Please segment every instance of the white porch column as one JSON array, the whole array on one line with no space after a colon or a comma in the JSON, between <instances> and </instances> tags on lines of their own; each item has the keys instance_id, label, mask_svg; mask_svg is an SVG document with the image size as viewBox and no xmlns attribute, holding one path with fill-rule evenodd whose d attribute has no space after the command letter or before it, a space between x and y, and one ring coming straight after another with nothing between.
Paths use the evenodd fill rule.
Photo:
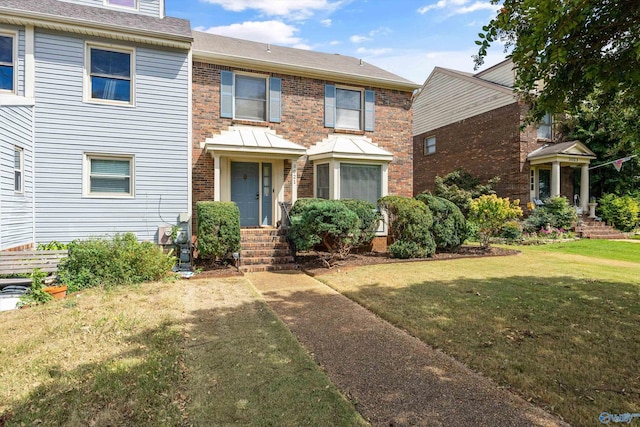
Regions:
<instances>
[{"instance_id":1,"label":"white porch column","mask_svg":"<svg viewBox=\"0 0 640 427\"><path fill-rule=\"evenodd\" d=\"M221 201L221 168L220 155L214 155L214 201Z\"/></svg>"},{"instance_id":2,"label":"white porch column","mask_svg":"<svg viewBox=\"0 0 640 427\"><path fill-rule=\"evenodd\" d=\"M561 162L557 161L552 162L551 183L551 192L550 197L558 197L560 194L560 163Z\"/></svg>"},{"instance_id":3,"label":"white porch column","mask_svg":"<svg viewBox=\"0 0 640 427\"><path fill-rule=\"evenodd\" d=\"M292 179L291 180L292 184L291 193L291 201L292 207L295 202L296 202L297 198L297 191L298 183L297 170L298 172L297 163L297 159L292 159L291 162L292 163L291 168L291 175Z\"/></svg>"},{"instance_id":4,"label":"white porch column","mask_svg":"<svg viewBox=\"0 0 640 427\"><path fill-rule=\"evenodd\" d=\"M589 177L588 164L581 165L580 197L580 204L584 212L586 213L588 209L589 197Z\"/></svg>"}]
</instances>

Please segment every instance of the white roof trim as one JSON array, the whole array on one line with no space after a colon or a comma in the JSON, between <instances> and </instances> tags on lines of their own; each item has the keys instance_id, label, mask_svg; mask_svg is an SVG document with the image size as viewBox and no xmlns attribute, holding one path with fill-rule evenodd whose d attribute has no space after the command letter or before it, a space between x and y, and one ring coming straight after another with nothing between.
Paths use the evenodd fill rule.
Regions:
<instances>
[{"instance_id":1,"label":"white roof trim","mask_svg":"<svg viewBox=\"0 0 640 427\"><path fill-rule=\"evenodd\" d=\"M202 145L204 149L212 154L233 154L276 155L280 157L293 158L297 158L306 154L306 148L302 146L287 140L277 135L275 131L269 128L256 126L232 126L226 131L222 131L220 135L215 136L211 138L207 138Z\"/></svg>"},{"instance_id":2,"label":"white roof trim","mask_svg":"<svg viewBox=\"0 0 640 427\"><path fill-rule=\"evenodd\" d=\"M393 161L393 154L375 145L370 138L360 136L333 134L319 143L313 146L307 150L307 154L312 161L332 158L349 159L356 159L387 162Z\"/></svg>"}]
</instances>

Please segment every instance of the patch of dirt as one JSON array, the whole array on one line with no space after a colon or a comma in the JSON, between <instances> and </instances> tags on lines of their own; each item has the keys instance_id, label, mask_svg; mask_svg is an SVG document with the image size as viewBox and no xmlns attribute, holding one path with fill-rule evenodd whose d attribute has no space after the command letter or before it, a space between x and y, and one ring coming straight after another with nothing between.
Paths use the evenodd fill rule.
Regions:
<instances>
[{"instance_id":1,"label":"patch of dirt","mask_svg":"<svg viewBox=\"0 0 640 427\"><path fill-rule=\"evenodd\" d=\"M241 276L244 274L236 268L233 264L220 262L198 258L194 259L194 269L195 273L192 279L211 278L221 278L237 276Z\"/></svg>"},{"instance_id":2,"label":"patch of dirt","mask_svg":"<svg viewBox=\"0 0 640 427\"><path fill-rule=\"evenodd\" d=\"M495 247L490 247L485 249L478 246L462 246L458 252L454 253L438 253L428 258L412 259L403 259L391 258L388 253L374 253L376 252L350 254L346 259L337 261L331 268L327 268L318 255L312 254L298 255L297 260L300 270L304 271L311 276L316 276L331 273L339 269L343 270L360 266L404 262L423 262L464 258L469 258L495 256L509 256L522 254L518 250Z\"/></svg>"}]
</instances>

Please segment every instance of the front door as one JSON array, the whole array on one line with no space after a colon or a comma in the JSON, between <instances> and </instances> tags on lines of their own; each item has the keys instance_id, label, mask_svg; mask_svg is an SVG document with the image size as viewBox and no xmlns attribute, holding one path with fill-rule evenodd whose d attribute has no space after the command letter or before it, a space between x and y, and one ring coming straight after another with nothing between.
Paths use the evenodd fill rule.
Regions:
<instances>
[{"instance_id":1,"label":"front door","mask_svg":"<svg viewBox=\"0 0 640 427\"><path fill-rule=\"evenodd\" d=\"M231 200L236 203L240 211L240 222L241 226L260 226L259 210L260 194L259 176L260 172L258 163L238 162L231 162Z\"/></svg>"}]
</instances>

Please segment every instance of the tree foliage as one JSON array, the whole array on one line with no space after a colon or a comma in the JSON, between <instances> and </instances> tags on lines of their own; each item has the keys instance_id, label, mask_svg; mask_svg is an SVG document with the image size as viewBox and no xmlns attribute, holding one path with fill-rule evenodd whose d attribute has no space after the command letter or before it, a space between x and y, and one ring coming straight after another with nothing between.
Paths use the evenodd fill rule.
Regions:
<instances>
[{"instance_id":1,"label":"tree foliage","mask_svg":"<svg viewBox=\"0 0 640 427\"><path fill-rule=\"evenodd\" d=\"M459 168L442 177L436 175L435 182L435 195L450 201L454 203L461 211L465 217L468 213L470 200L488 194L495 194L494 187L501 179L497 176L492 178L482 185L481 181L470 173Z\"/></svg>"},{"instance_id":2,"label":"tree foliage","mask_svg":"<svg viewBox=\"0 0 640 427\"><path fill-rule=\"evenodd\" d=\"M469 220L475 222L478 226L478 232L481 246L487 249L491 237L495 237L500 235L503 225L510 220L514 220L522 216L522 210L518 205L520 200L509 201L509 198L499 198L494 194L489 195L484 195L472 200L470 204Z\"/></svg>"},{"instance_id":3,"label":"tree foliage","mask_svg":"<svg viewBox=\"0 0 640 427\"><path fill-rule=\"evenodd\" d=\"M565 105L577 106L597 87L603 103L609 103L623 89L626 98L631 100L640 98L640 8L637 0L491 0L492 4L502 3L502 8L478 36L479 53L475 58L476 66L481 66L490 44L499 41L503 42L514 63L516 71L515 89L522 97L531 101L532 109L529 118L531 122L538 121L547 112L563 112Z\"/></svg>"}]
</instances>

